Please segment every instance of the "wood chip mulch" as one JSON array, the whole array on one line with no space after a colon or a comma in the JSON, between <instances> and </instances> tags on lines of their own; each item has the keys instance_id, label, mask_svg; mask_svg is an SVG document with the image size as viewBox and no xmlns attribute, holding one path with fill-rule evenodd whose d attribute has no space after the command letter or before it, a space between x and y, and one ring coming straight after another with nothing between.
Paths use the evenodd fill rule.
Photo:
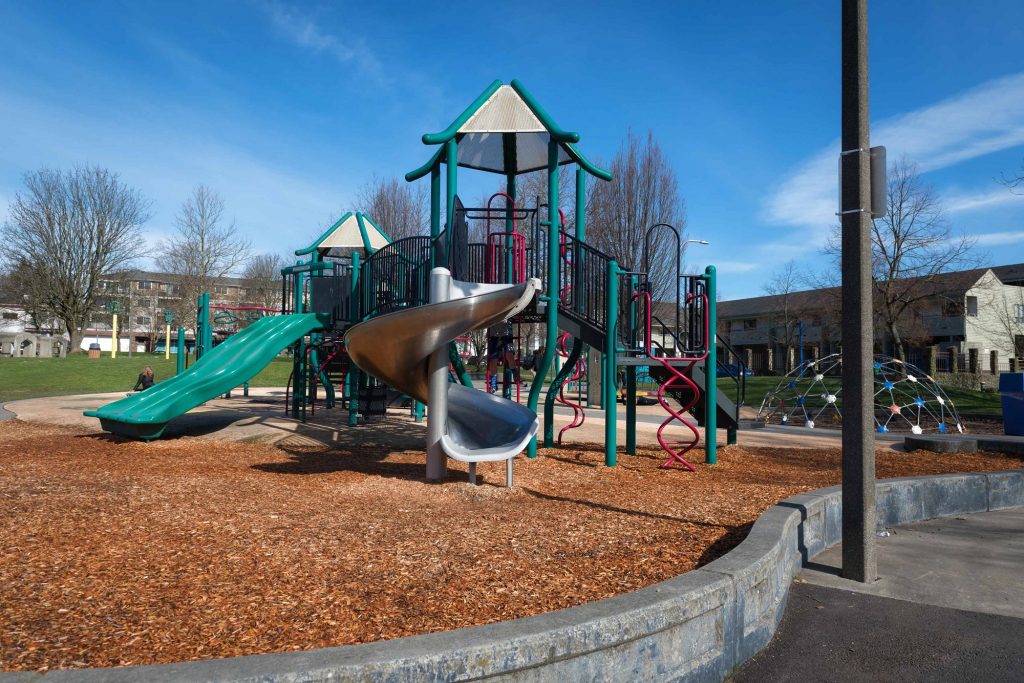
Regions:
<instances>
[{"instance_id":1,"label":"wood chip mulch","mask_svg":"<svg viewBox=\"0 0 1024 683\"><path fill-rule=\"evenodd\" d=\"M422 429L397 421L349 431L330 447L297 435L276 446L180 438L147 444L18 421L0 422L0 671L147 664L344 645L488 623L568 607L644 587L705 564L737 545L760 513L783 497L839 482L840 451L723 447L717 467L700 466L697 474L657 469L663 457L655 450L621 458L618 468L604 468L601 446L587 445L544 451L536 461L516 460L516 489L504 489L504 464L480 464L481 486L469 486L454 462L452 479L439 485L423 482ZM1022 467L1024 461L1005 455L878 452L879 477Z\"/></svg>"}]
</instances>

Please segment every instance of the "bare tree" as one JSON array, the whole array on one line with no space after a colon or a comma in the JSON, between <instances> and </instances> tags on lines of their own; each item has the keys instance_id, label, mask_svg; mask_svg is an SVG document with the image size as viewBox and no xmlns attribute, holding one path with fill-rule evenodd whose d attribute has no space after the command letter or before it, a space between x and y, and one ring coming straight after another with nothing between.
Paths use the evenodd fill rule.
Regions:
<instances>
[{"instance_id":1,"label":"bare tree","mask_svg":"<svg viewBox=\"0 0 1024 683\"><path fill-rule=\"evenodd\" d=\"M1024 356L1024 287L1019 286L1005 285L992 272L974 287L979 296L977 304L979 313L984 310L984 314L974 319L981 321L985 330L995 338L1001 338L1005 341L1000 346L1011 351L1011 356L1017 358Z\"/></svg>"},{"instance_id":2,"label":"bare tree","mask_svg":"<svg viewBox=\"0 0 1024 683\"><path fill-rule=\"evenodd\" d=\"M1022 162L1021 167L1014 173L1008 177L1004 174L1001 181L1013 194L1024 194L1024 162Z\"/></svg>"},{"instance_id":3,"label":"bare tree","mask_svg":"<svg viewBox=\"0 0 1024 683\"><path fill-rule=\"evenodd\" d=\"M945 216L941 203L933 188L921 179L918 165L903 157L890 167L888 177L886 216L872 222L872 262L875 314L880 325L888 335L898 359L905 360L907 338L924 302L936 296L934 281L939 274L969 267L977 263L969 254L976 241L964 235L955 235ZM825 250L839 258L841 233L835 225Z\"/></svg>"},{"instance_id":4,"label":"bare tree","mask_svg":"<svg viewBox=\"0 0 1024 683\"><path fill-rule=\"evenodd\" d=\"M767 295L778 297L779 306L772 306L775 313L769 321L769 342L772 346L781 345L785 351L784 366L786 372L792 369L791 361L791 351L794 344L800 313L794 305L792 294L797 291L803 280L795 261L791 260L774 272L770 279L762 288Z\"/></svg>"},{"instance_id":5,"label":"bare tree","mask_svg":"<svg viewBox=\"0 0 1024 683\"><path fill-rule=\"evenodd\" d=\"M224 216L224 201L217 193L204 185L198 185L184 202L176 218L176 234L160 245L157 258L162 269L178 276L181 297L178 301L174 317L185 327L194 328L196 323L195 302L199 295L212 289L217 280L237 272L250 258L251 242L239 235L234 222L226 223Z\"/></svg>"},{"instance_id":6,"label":"bare tree","mask_svg":"<svg viewBox=\"0 0 1024 683\"><path fill-rule=\"evenodd\" d=\"M121 182L118 175L98 166L83 166L67 171L46 168L24 175L25 190L17 194L10 206L8 220L0 230L0 255L20 276L17 282L34 317L59 317L70 338L70 350L76 353L80 350L84 330L95 307L99 280L105 274L125 266L145 252L140 228L149 218L150 203L137 191Z\"/></svg>"},{"instance_id":7,"label":"bare tree","mask_svg":"<svg viewBox=\"0 0 1024 683\"><path fill-rule=\"evenodd\" d=\"M254 305L270 308L277 308L281 307L282 279L281 270L289 264L284 257L274 254L262 254L254 257L249 261L243 273L243 277L247 291L246 301L250 302Z\"/></svg>"},{"instance_id":8,"label":"bare tree","mask_svg":"<svg viewBox=\"0 0 1024 683\"><path fill-rule=\"evenodd\" d=\"M667 223L676 227L685 240L686 215L684 202L679 193L676 175L650 131L643 142L630 132L609 166L615 178L610 182L597 182L589 185L587 204L587 241L617 259L622 268L643 269L644 240L648 228L658 223ZM663 229L653 234L649 266L649 275L655 299L663 300L674 288L675 266L677 255L674 242Z\"/></svg>"},{"instance_id":9,"label":"bare tree","mask_svg":"<svg viewBox=\"0 0 1024 683\"><path fill-rule=\"evenodd\" d=\"M413 185L395 178L382 179L376 177L359 189L357 196L360 210L367 214L395 241L410 236L427 234L429 230L429 202L426 190L422 183Z\"/></svg>"}]
</instances>

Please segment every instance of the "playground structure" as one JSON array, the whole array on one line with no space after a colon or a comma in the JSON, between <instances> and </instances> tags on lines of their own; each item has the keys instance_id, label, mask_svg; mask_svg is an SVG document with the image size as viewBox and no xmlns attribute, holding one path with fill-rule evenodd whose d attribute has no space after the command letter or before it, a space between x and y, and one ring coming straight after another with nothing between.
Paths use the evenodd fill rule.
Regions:
<instances>
[{"instance_id":1,"label":"playground structure","mask_svg":"<svg viewBox=\"0 0 1024 683\"><path fill-rule=\"evenodd\" d=\"M716 273L712 265L699 275L684 275L676 258L675 301L658 302L674 311L665 322L655 315L646 256L655 232L668 230L674 235L678 254L681 239L674 227L659 223L648 230L643 264L624 265L586 242L585 203L587 180L610 181L611 174L588 161L578 148L579 134L561 129L520 82L493 82L446 130L422 138L438 149L423 166L405 175L408 182L430 178L430 233L394 241L364 213L346 213L313 244L294 253L305 259L283 270L281 315L263 317L213 348L211 324L197 338L203 352L190 370L148 391L90 412L111 432L156 439L170 418L247 380L284 348L291 347L293 364L286 409L293 418L305 420L323 386L326 408L346 407L351 427L369 412L384 412L393 398L406 395L418 421L429 403L427 477L444 477L446 456L472 463L493 460L511 461L525 446L528 457L537 457L540 400L559 345L567 356L544 397L544 447L554 446L554 407L568 382L582 382L588 367L580 361L588 347L600 354L601 404L605 414L605 464L617 462L617 378L621 367L626 399L626 453L636 452L636 377L640 368L660 383L657 398L668 414L657 436L669 456L663 465L695 469L685 456L699 441L689 410L705 428L706 462L716 461L716 427L725 427L733 440L743 397L742 372L725 380L734 384L734 392L718 391L715 370L728 346L714 342ZM504 397L476 391L454 341L470 330L501 322L543 325L545 348L524 406L513 398L506 378ZM492 196L485 207L464 207L457 194L459 166L505 176L505 191ZM559 208L559 166L576 165L576 222L570 233ZM546 170L549 204L530 207L516 197L517 176ZM575 403L571 426L583 423L585 407ZM739 357L722 359L739 365Z\"/></svg>"},{"instance_id":2,"label":"playground structure","mask_svg":"<svg viewBox=\"0 0 1024 683\"><path fill-rule=\"evenodd\" d=\"M887 356L876 355L873 362L874 382L874 414L876 430L880 433L908 431L913 434L964 432L964 428L953 402L935 380L916 366ZM833 354L800 364L784 377L775 389L769 392L763 400L757 418L769 422L813 428L830 424L841 425L841 384L842 354Z\"/></svg>"}]
</instances>

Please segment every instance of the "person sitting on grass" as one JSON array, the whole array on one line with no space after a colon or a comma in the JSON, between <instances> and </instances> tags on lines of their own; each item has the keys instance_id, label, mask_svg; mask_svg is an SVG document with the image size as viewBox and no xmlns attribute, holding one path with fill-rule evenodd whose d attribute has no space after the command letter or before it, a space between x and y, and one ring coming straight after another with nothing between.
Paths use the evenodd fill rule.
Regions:
<instances>
[{"instance_id":1,"label":"person sitting on grass","mask_svg":"<svg viewBox=\"0 0 1024 683\"><path fill-rule=\"evenodd\" d=\"M137 381L132 391L143 391L154 386L154 372L150 366L146 366L143 371L139 375Z\"/></svg>"}]
</instances>

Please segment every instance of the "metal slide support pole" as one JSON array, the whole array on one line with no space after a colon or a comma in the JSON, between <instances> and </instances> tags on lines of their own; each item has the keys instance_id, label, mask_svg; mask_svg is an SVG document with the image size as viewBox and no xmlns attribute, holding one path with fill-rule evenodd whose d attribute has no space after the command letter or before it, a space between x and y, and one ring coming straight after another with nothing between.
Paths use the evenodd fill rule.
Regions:
<instances>
[{"instance_id":1,"label":"metal slide support pole","mask_svg":"<svg viewBox=\"0 0 1024 683\"><path fill-rule=\"evenodd\" d=\"M348 424L353 427L358 425L359 394L359 370L354 362L349 362L349 371L346 379L348 394L348 405L349 411ZM359 296L360 288L360 257L358 252L352 252L351 287L350 300L352 304L350 308L350 324L354 325L359 322L361 315L359 308L361 300Z\"/></svg>"},{"instance_id":2,"label":"metal slide support pole","mask_svg":"<svg viewBox=\"0 0 1024 683\"><path fill-rule=\"evenodd\" d=\"M429 357L428 376L427 453L426 476L428 480L435 481L443 479L447 473L447 458L441 443L447 420L447 406L449 355L447 344L442 344ZM430 303L449 301L452 275L448 269L439 267L431 270L430 279Z\"/></svg>"},{"instance_id":3,"label":"metal slide support pole","mask_svg":"<svg viewBox=\"0 0 1024 683\"><path fill-rule=\"evenodd\" d=\"M717 278L715 265L708 265L705 270L706 289L708 301L705 313L708 319L708 337L705 341L708 353L705 362L705 440L706 464L717 464L717 352L716 341L717 319Z\"/></svg>"},{"instance_id":4,"label":"metal slide support pole","mask_svg":"<svg viewBox=\"0 0 1024 683\"><path fill-rule=\"evenodd\" d=\"M636 455L636 433L637 421L636 408L636 366L628 365L625 369L626 375L625 379L626 427L626 452L630 455ZM638 306L636 301L631 298L628 310L628 328L626 336L631 346L635 347L637 330L636 319ZM629 281L630 293L637 291L638 279L636 275L631 275Z\"/></svg>"},{"instance_id":5,"label":"metal slide support pole","mask_svg":"<svg viewBox=\"0 0 1024 683\"><path fill-rule=\"evenodd\" d=\"M617 405L615 396L617 368L616 352L617 338L616 330L617 325L618 284L619 270L617 262L613 260L608 263L608 272L606 312L606 348L604 373L605 379L605 465L615 467L617 460L616 444L617 436Z\"/></svg>"},{"instance_id":6,"label":"metal slide support pole","mask_svg":"<svg viewBox=\"0 0 1024 683\"><path fill-rule=\"evenodd\" d=\"M170 357L170 348L171 332L171 328L170 324L165 324L165 353L164 357L167 361Z\"/></svg>"},{"instance_id":7,"label":"metal slide support pole","mask_svg":"<svg viewBox=\"0 0 1024 683\"><path fill-rule=\"evenodd\" d=\"M842 390L843 395L842 464L842 572L845 578L864 583L871 583L878 577L875 550L876 517L875 498L875 440L873 428L873 324L872 315L870 155L867 0L842 0L842 78L841 233L842 318L841 335L843 346Z\"/></svg>"},{"instance_id":8,"label":"metal slide support pole","mask_svg":"<svg viewBox=\"0 0 1024 683\"><path fill-rule=\"evenodd\" d=\"M180 375L184 371L186 347L185 340L185 329L183 326L179 326L177 333L177 347L176 370L176 375Z\"/></svg>"},{"instance_id":9,"label":"metal slide support pole","mask_svg":"<svg viewBox=\"0 0 1024 683\"><path fill-rule=\"evenodd\" d=\"M552 364L557 344L559 295L559 222L558 214L559 198L558 167L559 144L553 140L548 143L548 233L548 247L546 308L546 340L545 351L539 367L535 368L536 376L528 397L528 406L536 415L544 379ZM528 458L537 458L537 438L535 434L530 440L527 451Z\"/></svg>"}]
</instances>

